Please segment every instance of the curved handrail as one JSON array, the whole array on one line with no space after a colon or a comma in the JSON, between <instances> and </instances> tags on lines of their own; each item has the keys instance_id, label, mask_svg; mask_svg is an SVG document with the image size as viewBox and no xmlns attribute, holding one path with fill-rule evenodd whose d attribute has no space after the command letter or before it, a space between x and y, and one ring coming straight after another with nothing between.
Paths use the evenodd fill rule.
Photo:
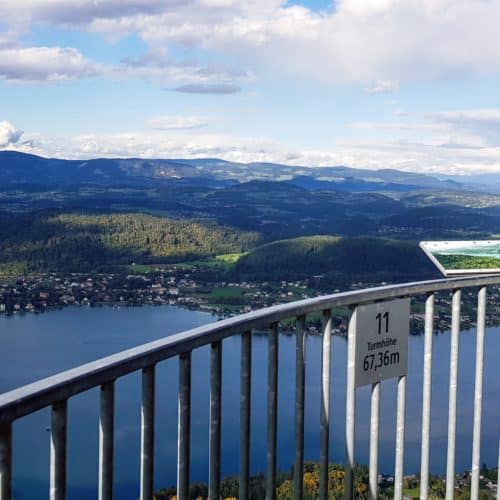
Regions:
<instances>
[{"instance_id":1,"label":"curved handrail","mask_svg":"<svg viewBox=\"0 0 500 500\"><path fill-rule=\"evenodd\" d=\"M219 341L227 337L257 328L266 327L282 320L340 306L349 306L389 299L416 295L440 291L500 284L500 275L442 279L384 286L327 295L269 307L205 325L135 347L51 376L0 395L0 425L9 423L16 419L85 391L116 379L124 375L147 367L193 349Z\"/></svg>"}]
</instances>

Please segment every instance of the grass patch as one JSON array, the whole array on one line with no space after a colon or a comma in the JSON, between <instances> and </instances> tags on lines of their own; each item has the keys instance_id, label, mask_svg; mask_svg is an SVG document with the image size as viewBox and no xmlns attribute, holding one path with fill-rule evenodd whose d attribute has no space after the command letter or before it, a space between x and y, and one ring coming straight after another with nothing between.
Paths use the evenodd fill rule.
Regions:
<instances>
[{"instance_id":1,"label":"grass patch","mask_svg":"<svg viewBox=\"0 0 500 500\"><path fill-rule=\"evenodd\" d=\"M245 291L243 289L236 287L217 287L211 290L211 296L215 299L226 298L230 298L241 297Z\"/></svg>"},{"instance_id":2,"label":"grass patch","mask_svg":"<svg viewBox=\"0 0 500 500\"><path fill-rule=\"evenodd\" d=\"M403 489L403 496L409 497L413 499L418 499L420 496L420 489L418 486L417 488L405 489Z\"/></svg>"},{"instance_id":3,"label":"grass patch","mask_svg":"<svg viewBox=\"0 0 500 500\"><path fill-rule=\"evenodd\" d=\"M155 269L155 267L150 265L140 264L133 264L135 265L131 265L127 266L128 269L133 272L142 274L144 273L153 272Z\"/></svg>"},{"instance_id":4,"label":"grass patch","mask_svg":"<svg viewBox=\"0 0 500 500\"><path fill-rule=\"evenodd\" d=\"M235 264L244 254L245 256L247 252L243 252L245 253L234 253L217 255L215 258L216 261L223 262L227 264Z\"/></svg>"},{"instance_id":5,"label":"grass patch","mask_svg":"<svg viewBox=\"0 0 500 500\"><path fill-rule=\"evenodd\" d=\"M191 269L197 268L204 269L208 269L218 271L229 271L243 255L246 255L246 251L245 253L239 253L221 254L212 258L200 259L175 264L178 268Z\"/></svg>"}]
</instances>

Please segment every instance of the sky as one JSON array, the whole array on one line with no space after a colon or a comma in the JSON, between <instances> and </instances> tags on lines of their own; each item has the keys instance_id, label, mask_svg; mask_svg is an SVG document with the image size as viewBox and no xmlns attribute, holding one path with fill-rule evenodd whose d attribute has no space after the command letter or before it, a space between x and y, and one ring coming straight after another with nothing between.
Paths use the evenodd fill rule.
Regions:
<instances>
[{"instance_id":1,"label":"sky","mask_svg":"<svg viewBox=\"0 0 500 500\"><path fill-rule=\"evenodd\" d=\"M500 173L500 0L237 0L0 0L0 148L54 157L83 159L101 157L181 158L214 157L243 162L262 161L311 166L341 165L359 168L395 168L409 171L451 174Z\"/></svg>"}]
</instances>

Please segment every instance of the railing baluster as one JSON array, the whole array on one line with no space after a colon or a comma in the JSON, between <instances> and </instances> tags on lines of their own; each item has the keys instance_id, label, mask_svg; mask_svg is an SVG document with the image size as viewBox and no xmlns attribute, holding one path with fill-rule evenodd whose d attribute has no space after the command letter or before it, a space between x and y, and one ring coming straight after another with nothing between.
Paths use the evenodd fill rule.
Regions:
<instances>
[{"instance_id":1,"label":"railing baluster","mask_svg":"<svg viewBox=\"0 0 500 500\"><path fill-rule=\"evenodd\" d=\"M427 297L425 303L425 319L424 352L423 382L422 427L421 462L420 499L427 500L428 496L429 478L429 457L430 435L431 394L432 366L432 349L434 316L434 293L430 293Z\"/></svg>"},{"instance_id":2,"label":"railing baluster","mask_svg":"<svg viewBox=\"0 0 500 500\"><path fill-rule=\"evenodd\" d=\"M380 390L381 386L380 382L372 383L371 398L370 434L369 474L369 495L372 500L377 499L378 479L378 455L379 433L380 400Z\"/></svg>"},{"instance_id":3,"label":"railing baluster","mask_svg":"<svg viewBox=\"0 0 500 500\"><path fill-rule=\"evenodd\" d=\"M355 344L356 320L357 314L355 309L349 322L348 333L347 360L347 375L346 398L346 457L344 487L344 499L349 500L353 498L353 471L355 464L355 424L356 402L355 373L355 354L356 356Z\"/></svg>"},{"instance_id":4,"label":"railing baluster","mask_svg":"<svg viewBox=\"0 0 500 500\"><path fill-rule=\"evenodd\" d=\"M11 423L0 425L0 500L11 500L12 494L12 424Z\"/></svg>"},{"instance_id":5,"label":"railing baluster","mask_svg":"<svg viewBox=\"0 0 500 500\"><path fill-rule=\"evenodd\" d=\"M399 377L397 392L397 410L396 433L395 460L395 483L394 496L395 500L402 500L403 492L404 451L405 424L406 402L406 375Z\"/></svg>"},{"instance_id":6,"label":"railing baluster","mask_svg":"<svg viewBox=\"0 0 500 500\"><path fill-rule=\"evenodd\" d=\"M478 294L477 325L476 352L475 380L474 401L473 440L472 465L471 488L471 500L477 500L479 493L480 459L481 422L482 416L483 375L484 363L484 347L486 314L486 287L481 287Z\"/></svg>"},{"instance_id":7,"label":"railing baluster","mask_svg":"<svg viewBox=\"0 0 500 500\"><path fill-rule=\"evenodd\" d=\"M114 381L101 385L100 398L100 420L99 443L99 485L98 492L99 500L110 500L113 496L114 449Z\"/></svg>"},{"instance_id":8,"label":"railing baluster","mask_svg":"<svg viewBox=\"0 0 500 500\"><path fill-rule=\"evenodd\" d=\"M240 405L240 467L239 500L249 500L250 451L251 415L251 374L252 352L252 331L247 331L241 335L241 372Z\"/></svg>"},{"instance_id":9,"label":"railing baluster","mask_svg":"<svg viewBox=\"0 0 500 500\"><path fill-rule=\"evenodd\" d=\"M320 457L319 488L319 500L327 500L328 496L328 479L329 457L330 396L331 339L332 320L331 315L331 310L324 310L323 315L322 356L321 371L321 385L320 430Z\"/></svg>"},{"instance_id":10,"label":"railing baluster","mask_svg":"<svg viewBox=\"0 0 500 500\"><path fill-rule=\"evenodd\" d=\"M296 356L295 399L295 452L294 475L294 498L298 500L302 500L303 494L303 476L304 454L304 420L305 398L305 348L306 344L305 321L305 316L301 316L297 318L296 327Z\"/></svg>"},{"instance_id":11,"label":"railing baluster","mask_svg":"<svg viewBox=\"0 0 500 500\"><path fill-rule=\"evenodd\" d=\"M183 500L189 498L190 466L190 437L191 403L191 352L184 353L179 356L179 385L178 408L178 459L177 482L177 498Z\"/></svg>"},{"instance_id":12,"label":"railing baluster","mask_svg":"<svg viewBox=\"0 0 500 500\"><path fill-rule=\"evenodd\" d=\"M209 499L219 499L220 495L220 481L221 437L221 397L222 375L222 341L218 341L211 345L210 406L210 450L209 473Z\"/></svg>"},{"instance_id":13,"label":"railing baluster","mask_svg":"<svg viewBox=\"0 0 500 500\"><path fill-rule=\"evenodd\" d=\"M66 465L67 443L67 401L66 400L56 403L52 406L51 421L51 442L50 465L50 500L64 500L66 497Z\"/></svg>"},{"instance_id":14,"label":"railing baluster","mask_svg":"<svg viewBox=\"0 0 500 500\"><path fill-rule=\"evenodd\" d=\"M455 453L456 431L456 424L457 410L456 412L457 398L458 366L460 319L461 290L454 290L452 300L452 323L451 328L450 351L449 394L448 427L447 469L446 476L446 500L453 500L454 495L455 473Z\"/></svg>"},{"instance_id":15,"label":"railing baluster","mask_svg":"<svg viewBox=\"0 0 500 500\"><path fill-rule=\"evenodd\" d=\"M155 366L153 365L143 369L142 374L142 393L141 416L141 452L140 475L140 500L152 500L154 492L154 444L155 422Z\"/></svg>"},{"instance_id":16,"label":"railing baluster","mask_svg":"<svg viewBox=\"0 0 500 500\"><path fill-rule=\"evenodd\" d=\"M268 417L267 446L267 470L266 493L266 500L274 500L276 497L276 462L277 456L276 452L277 442L277 416L278 394L278 324L274 323L269 330L268 343Z\"/></svg>"}]
</instances>

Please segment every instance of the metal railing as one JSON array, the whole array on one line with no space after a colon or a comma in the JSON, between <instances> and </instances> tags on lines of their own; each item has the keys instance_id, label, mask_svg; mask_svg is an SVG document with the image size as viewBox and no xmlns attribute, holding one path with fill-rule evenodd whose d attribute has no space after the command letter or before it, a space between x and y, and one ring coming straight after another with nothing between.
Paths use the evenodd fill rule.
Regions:
<instances>
[{"instance_id":1,"label":"metal railing","mask_svg":"<svg viewBox=\"0 0 500 500\"><path fill-rule=\"evenodd\" d=\"M239 499L248 500L250 493L250 451L251 435L252 329L268 329L267 452L266 498L276 498L278 399L278 324L285 320L296 318L295 423L294 498L303 498L306 315L320 312L323 316L320 405L319 499L327 499L330 431L331 357L332 307L355 306L397 298L425 296L425 325L421 443L420 498L427 499L429 492L429 465L432 353L434 326L434 295L440 291L452 291L452 306L446 498L452 500L454 492L457 395L458 337L460 326L461 289L479 287L478 294L472 461L471 468L471 499L479 497L480 451L487 286L500 284L499 275L438 280L374 288L330 295L262 309L167 337L78 367L0 395L0 500L10 500L12 496L12 425L15 420L46 407L51 407L50 474L50 499L57 500L66 498L67 440L67 399L91 388L100 387L99 460L98 495L101 500L112 498L113 486L115 380L134 371L142 371L141 439L140 452L140 500L153 499L154 484L155 408L155 365L174 356L179 358L178 425L177 498L188 499L190 479L191 373L191 354L194 349L210 344L209 498L220 498L221 473L222 347L225 338L241 334L240 432ZM354 355L355 327L352 320L348 327L346 418L345 498L353 498L353 482L356 399ZM397 384L397 405L394 497L401 500L403 494L403 480L406 392L406 375L400 377ZM380 382L372 385L370 429L369 492L373 499L377 494Z\"/></svg>"}]
</instances>

